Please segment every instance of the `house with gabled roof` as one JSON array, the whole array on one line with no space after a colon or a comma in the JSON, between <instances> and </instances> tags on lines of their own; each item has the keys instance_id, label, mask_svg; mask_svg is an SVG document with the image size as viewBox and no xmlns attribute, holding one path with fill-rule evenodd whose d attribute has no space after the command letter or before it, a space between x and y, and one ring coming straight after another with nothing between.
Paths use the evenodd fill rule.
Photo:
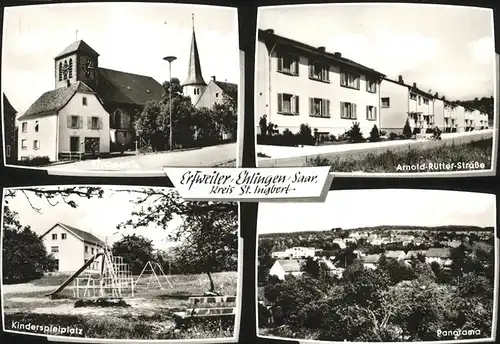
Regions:
<instances>
[{"instance_id":1,"label":"house with gabled roof","mask_svg":"<svg viewBox=\"0 0 500 344\"><path fill-rule=\"evenodd\" d=\"M57 262L56 271L62 273L74 273L79 269L92 257L103 250L106 244L92 233L61 223L57 223L44 233L41 237L48 253L53 255ZM98 270L100 266L100 260L98 259L90 266L90 270Z\"/></svg>"},{"instance_id":2,"label":"house with gabled roof","mask_svg":"<svg viewBox=\"0 0 500 344\"><path fill-rule=\"evenodd\" d=\"M380 259L381 254L369 254L363 257L362 256L362 261L364 268L370 269L374 270L377 269L377 266Z\"/></svg>"},{"instance_id":3,"label":"house with gabled roof","mask_svg":"<svg viewBox=\"0 0 500 344\"><path fill-rule=\"evenodd\" d=\"M272 29L263 30L259 28L257 41L256 58L257 69L255 93L256 99L256 125L263 115L267 115L267 123L273 123L280 132L288 129L294 133L299 132L301 124L307 124L313 129L317 129L318 138L342 135L351 128L354 122L358 122L362 132L367 135L375 125L379 128L379 87L384 74L345 57L339 52L329 52L325 46L313 46L278 34Z\"/></svg>"},{"instance_id":4,"label":"house with gabled roof","mask_svg":"<svg viewBox=\"0 0 500 344\"><path fill-rule=\"evenodd\" d=\"M451 253L451 249L449 248L429 248L425 254L426 262L426 263L431 264L432 262L436 262L444 266L448 266L452 264Z\"/></svg>"},{"instance_id":5,"label":"house with gabled roof","mask_svg":"<svg viewBox=\"0 0 500 344\"><path fill-rule=\"evenodd\" d=\"M286 275L301 276L302 274L302 267L306 260L300 259L286 259L284 260L276 260L269 272L269 275L275 276L279 278L280 280L284 280Z\"/></svg>"},{"instance_id":6,"label":"house with gabled roof","mask_svg":"<svg viewBox=\"0 0 500 344\"><path fill-rule=\"evenodd\" d=\"M405 252L401 250L396 250L392 251L392 250L390 251L386 251L385 254L386 258L390 258L398 260L404 260L404 259L406 256Z\"/></svg>"}]
</instances>

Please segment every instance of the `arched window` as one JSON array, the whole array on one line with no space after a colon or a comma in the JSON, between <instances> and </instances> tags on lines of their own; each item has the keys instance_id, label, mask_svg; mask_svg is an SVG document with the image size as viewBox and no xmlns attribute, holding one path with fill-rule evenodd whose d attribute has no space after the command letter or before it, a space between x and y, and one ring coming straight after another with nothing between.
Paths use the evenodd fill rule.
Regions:
<instances>
[{"instance_id":1,"label":"arched window","mask_svg":"<svg viewBox=\"0 0 500 344\"><path fill-rule=\"evenodd\" d=\"M63 70L62 72L63 67L62 62L59 62L59 70L58 68L59 76L59 81L62 81L62 74Z\"/></svg>"},{"instance_id":2,"label":"arched window","mask_svg":"<svg viewBox=\"0 0 500 344\"><path fill-rule=\"evenodd\" d=\"M72 78L73 70L73 63L71 57L69 60L69 66L68 69L69 67L68 71L69 75L68 77L71 79Z\"/></svg>"},{"instance_id":3,"label":"arched window","mask_svg":"<svg viewBox=\"0 0 500 344\"><path fill-rule=\"evenodd\" d=\"M66 60L64 63L63 78L65 80L67 79L68 71L68 64Z\"/></svg>"}]
</instances>

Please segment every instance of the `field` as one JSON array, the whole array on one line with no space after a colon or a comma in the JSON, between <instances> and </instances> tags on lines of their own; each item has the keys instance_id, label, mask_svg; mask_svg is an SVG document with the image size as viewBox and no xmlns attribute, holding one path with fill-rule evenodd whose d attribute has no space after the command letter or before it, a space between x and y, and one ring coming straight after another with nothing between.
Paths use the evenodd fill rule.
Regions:
<instances>
[{"instance_id":1,"label":"field","mask_svg":"<svg viewBox=\"0 0 500 344\"><path fill-rule=\"evenodd\" d=\"M473 170L487 170L491 168L492 148L492 139L484 140L457 145L445 145L433 148L427 149L412 148L404 151L389 151L379 154L370 153L365 155L355 157L351 156L331 158L327 158L320 156L307 160L307 166L331 166L331 171L340 172L368 172L372 173L419 172L428 172L432 171L431 164L450 164L451 168L444 169L440 167L433 169L438 169L442 172ZM417 170L405 170L403 166L416 166L423 165L424 167ZM464 166L464 162L471 165ZM481 167L477 164L483 164Z\"/></svg>"},{"instance_id":2,"label":"field","mask_svg":"<svg viewBox=\"0 0 500 344\"><path fill-rule=\"evenodd\" d=\"M48 291L56 289L67 277L59 276L46 276L29 284L16 286L3 291L3 300L5 319L5 329L10 330L43 334L43 328L32 330L20 330L18 324L67 327L75 330L66 336L93 338L140 339L184 339L233 337L233 325L225 321L201 322L185 328L177 328L174 319L174 312L183 311L191 307L188 302L189 297L202 295L208 289L209 283L207 275L173 275L168 277L172 285L171 289L164 277L160 278L163 288L143 276L137 285L133 296L123 296L127 307L75 307L76 300L70 286L63 290L55 300L44 296ZM213 274L216 290L223 295L236 295L237 287L237 272L222 272ZM231 304L210 304L210 307L219 306L235 307Z\"/></svg>"}]
</instances>

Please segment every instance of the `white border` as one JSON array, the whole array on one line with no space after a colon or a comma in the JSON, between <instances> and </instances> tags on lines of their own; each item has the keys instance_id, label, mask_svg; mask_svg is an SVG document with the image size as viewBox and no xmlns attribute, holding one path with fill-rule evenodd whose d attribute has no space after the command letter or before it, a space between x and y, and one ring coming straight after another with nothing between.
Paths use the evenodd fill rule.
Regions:
<instances>
[{"instance_id":1,"label":"white border","mask_svg":"<svg viewBox=\"0 0 500 344\"><path fill-rule=\"evenodd\" d=\"M256 250L255 273L256 282L255 291L256 313L256 337L266 339L291 341L309 344L333 344L331 343L342 344L348 343L355 344L395 343L402 344L418 343L435 344L448 344L475 343L496 342L497 319L498 320L499 277L500 247L500 240L497 236L498 220L497 195L490 193L447 190L438 190L440 191L457 192L490 195L495 198L495 225L493 231L495 246L494 245L495 257L494 268L495 274L494 279L493 302L492 322L491 337L475 339L449 340L435 341L399 342L358 342L336 341L332 341L310 340L298 338L290 338L274 336L259 336L258 292L258 257L259 235L259 227L257 221L256 236ZM330 191L330 193L334 193L338 191L357 191L368 190L372 191L379 190L401 190L393 188L386 188L384 189L366 189L338 190ZM406 190L426 190L424 189L403 189ZM432 189L433 192L438 189Z\"/></svg>"},{"instance_id":2,"label":"white border","mask_svg":"<svg viewBox=\"0 0 500 344\"><path fill-rule=\"evenodd\" d=\"M491 168L487 170L459 171L441 172L404 172L398 173L392 172L377 172L373 173L367 172L329 172L335 176L344 177L383 178L413 178L417 177L421 178L454 177L467 177L496 176L496 169L497 159L499 123L498 124L499 108L498 102L500 95L499 89L500 77L500 55L494 53L493 58L494 89L493 120L493 132L492 149ZM494 13L493 9L483 7L452 5L433 4L421 3L329 3L294 5L284 5L260 6L257 11L257 22L255 44L254 96L254 109L257 109L257 89L258 63L257 54L259 42L258 36L259 28L259 20L261 11L268 9L283 9L283 10L301 7L324 7L347 6L422 6L433 7L433 6L470 9L490 11L491 15L492 31L492 39L495 43L495 28ZM258 116L254 114L255 146L255 155L256 167L259 167L258 147L257 138ZM325 154L313 154L308 157L321 156ZM306 167L302 165L293 167ZM264 168L276 168L274 167L261 167ZM276 160L286 160L286 158Z\"/></svg>"},{"instance_id":3,"label":"white border","mask_svg":"<svg viewBox=\"0 0 500 344\"><path fill-rule=\"evenodd\" d=\"M162 343L177 343L181 344L188 343L233 343L237 341L239 335L241 314L242 294L243 258L243 240L241 237L241 218L240 214L241 210L240 205L238 201L238 252L237 275L236 306L234 328L233 336L225 338L191 339L160 339L156 340L126 339L114 339L86 338L63 336L52 336L43 334L10 330L5 330L5 321L3 293L1 294L2 302L1 312L2 320L2 330L5 332L24 335L28 336L43 337L50 341L81 343L120 343L137 342L142 344L149 343L155 344ZM55 185L29 186L30 188L52 188L77 187L100 187L104 189L121 188L129 188L132 190L140 188L149 189L164 189L176 191L174 188L166 187L142 186L86 184L76 185L66 184L68 185ZM2 198L2 207L4 204L6 190L20 190L28 188L28 186L24 187L12 187L3 189ZM4 211L2 211L0 227L2 228L0 247L3 247L3 229ZM3 286L3 267L0 265L0 286ZM3 248L0 252L0 261L2 260Z\"/></svg>"},{"instance_id":4,"label":"white border","mask_svg":"<svg viewBox=\"0 0 500 344\"><path fill-rule=\"evenodd\" d=\"M66 169L62 168L53 170L54 169L43 167L35 167L11 164L7 164L7 159L5 149L6 145L5 132L3 94L3 81L1 87L2 91L1 108L1 121L3 130L2 137L2 141L3 163L6 168L16 168L29 170L46 171L50 175L64 176L68 175L75 176L86 176L99 177L105 174L111 177L164 177L165 175L162 168L157 169L137 170L123 170L119 171L107 170L84 170ZM239 45L239 20L237 7L227 6L210 5L186 3L160 3L162 2L149 3L131 2L131 4L141 4L145 5L152 4L170 6L194 6L206 8L212 8L231 9L234 13L235 29L238 34L238 40L235 47L240 53L240 77L237 85L238 89L237 98L238 109L237 118L237 134L235 152L234 158L237 166L241 161L241 156L244 148L239 148L239 141L244 139L240 134L240 122L244 122L242 107L244 96L240 97L244 78L244 65L241 65L244 61ZM53 6L55 5L70 6L75 3L48 3L46 4L34 4L25 6ZM119 4L119 2L113 1L108 1L104 3L114 3ZM198 167L217 167L209 165L207 166L195 166ZM177 167L192 167L190 166L174 166ZM88 3L90 5L99 3ZM9 6L5 8L14 7L15 6ZM5 30L2 35L5 36ZM18 145L15 150L18 151ZM6 12L4 9L4 17ZM3 64L0 68L3 69Z\"/></svg>"}]
</instances>

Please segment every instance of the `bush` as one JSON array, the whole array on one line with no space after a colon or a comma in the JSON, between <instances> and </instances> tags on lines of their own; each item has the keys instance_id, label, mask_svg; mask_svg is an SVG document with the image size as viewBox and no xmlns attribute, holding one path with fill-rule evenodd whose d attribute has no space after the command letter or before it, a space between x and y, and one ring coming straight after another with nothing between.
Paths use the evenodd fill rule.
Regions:
<instances>
[{"instance_id":1,"label":"bush","mask_svg":"<svg viewBox=\"0 0 500 344\"><path fill-rule=\"evenodd\" d=\"M27 159L18 161L18 164L24 166L42 166L50 164L50 160L48 156L39 156L35 157L31 157Z\"/></svg>"},{"instance_id":2,"label":"bush","mask_svg":"<svg viewBox=\"0 0 500 344\"><path fill-rule=\"evenodd\" d=\"M403 135L407 138L411 138L412 134L411 128L409 122L408 118L403 129Z\"/></svg>"},{"instance_id":3,"label":"bush","mask_svg":"<svg viewBox=\"0 0 500 344\"><path fill-rule=\"evenodd\" d=\"M391 140L394 140L400 137L399 136L399 135L393 132L391 132L389 136L390 141Z\"/></svg>"},{"instance_id":4,"label":"bush","mask_svg":"<svg viewBox=\"0 0 500 344\"><path fill-rule=\"evenodd\" d=\"M314 145L315 143L315 138L312 134L312 131L310 127L306 124L300 124L300 129L298 134L296 134L296 139L297 139L296 143L300 145Z\"/></svg>"},{"instance_id":5,"label":"bush","mask_svg":"<svg viewBox=\"0 0 500 344\"><path fill-rule=\"evenodd\" d=\"M336 136L332 134L332 135L329 136L330 143L331 142L335 142L337 140Z\"/></svg>"},{"instance_id":6,"label":"bush","mask_svg":"<svg viewBox=\"0 0 500 344\"><path fill-rule=\"evenodd\" d=\"M411 134L415 135L419 134L421 132L421 128L414 127L416 128L413 129L413 133Z\"/></svg>"},{"instance_id":7,"label":"bush","mask_svg":"<svg viewBox=\"0 0 500 344\"><path fill-rule=\"evenodd\" d=\"M384 130L380 130L380 136L386 136L387 134L388 133Z\"/></svg>"},{"instance_id":8,"label":"bush","mask_svg":"<svg viewBox=\"0 0 500 344\"><path fill-rule=\"evenodd\" d=\"M349 142L355 143L359 143L364 141L363 135L359 126L359 122L353 122L353 124L350 130L346 132L346 135Z\"/></svg>"},{"instance_id":9,"label":"bush","mask_svg":"<svg viewBox=\"0 0 500 344\"><path fill-rule=\"evenodd\" d=\"M380 141L380 133L376 125L374 125L370 133L370 136L369 141L372 142L376 142Z\"/></svg>"}]
</instances>

